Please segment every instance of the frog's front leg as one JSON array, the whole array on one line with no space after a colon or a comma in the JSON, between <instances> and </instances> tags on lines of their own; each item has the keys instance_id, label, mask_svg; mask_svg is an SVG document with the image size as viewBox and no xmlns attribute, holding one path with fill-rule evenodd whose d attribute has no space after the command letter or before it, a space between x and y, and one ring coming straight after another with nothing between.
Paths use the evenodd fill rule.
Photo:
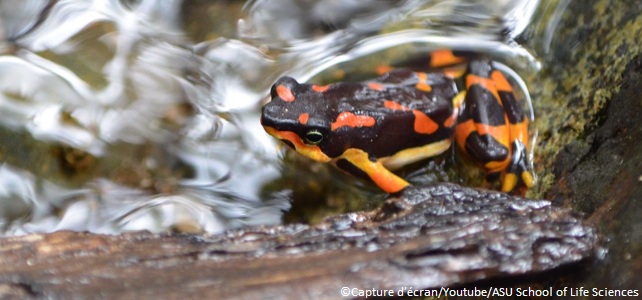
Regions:
<instances>
[{"instance_id":1,"label":"frog's front leg","mask_svg":"<svg viewBox=\"0 0 642 300\"><path fill-rule=\"evenodd\" d=\"M369 178L387 193L395 193L400 191L409 185L409 183L393 173L389 170L380 162L371 160L367 152L354 148L349 148L335 161L336 166L341 169L356 176Z\"/></svg>"},{"instance_id":2,"label":"frog's front leg","mask_svg":"<svg viewBox=\"0 0 642 300\"><path fill-rule=\"evenodd\" d=\"M528 120L514 94L510 84L499 70L494 69L489 61L480 60L471 62L465 78L465 82L467 93L458 120L458 124L456 128L456 141L460 148L475 160L481 162L490 174L501 173L502 191L508 192L513 190L521 182L529 188L534 184L534 178L529 167L529 158L526 153L528 145Z\"/></svg>"}]
</instances>

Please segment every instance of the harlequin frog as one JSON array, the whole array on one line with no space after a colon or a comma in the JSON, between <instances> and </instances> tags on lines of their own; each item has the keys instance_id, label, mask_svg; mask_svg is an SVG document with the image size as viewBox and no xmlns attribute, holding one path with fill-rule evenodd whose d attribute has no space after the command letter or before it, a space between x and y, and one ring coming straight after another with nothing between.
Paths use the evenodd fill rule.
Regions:
<instances>
[{"instance_id":1,"label":"harlequin frog","mask_svg":"<svg viewBox=\"0 0 642 300\"><path fill-rule=\"evenodd\" d=\"M465 83L465 91L458 91L455 75L448 72L423 73L404 69L394 69L375 79L362 82L343 82L327 85L303 84L290 77L281 77L271 88L271 101L262 108L261 123L267 132L307 157L322 162L333 162L338 168L357 176L370 179L386 192L395 194L410 184L390 171L448 150L454 139L459 147L474 160L480 162L490 174L501 173L502 191L511 191L520 184L531 187L534 181L526 153L528 138L528 122L510 84L502 73L494 68L490 61L477 59L469 62L462 77ZM431 66L445 66L463 62L463 58L446 51L439 51L432 54Z\"/></svg>"}]
</instances>

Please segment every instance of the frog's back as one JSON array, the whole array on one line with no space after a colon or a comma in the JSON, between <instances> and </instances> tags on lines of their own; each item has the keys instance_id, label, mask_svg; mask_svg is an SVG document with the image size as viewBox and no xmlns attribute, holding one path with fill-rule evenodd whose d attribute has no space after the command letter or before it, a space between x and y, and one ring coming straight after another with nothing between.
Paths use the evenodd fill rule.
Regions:
<instances>
[{"instance_id":1,"label":"frog's back","mask_svg":"<svg viewBox=\"0 0 642 300\"><path fill-rule=\"evenodd\" d=\"M323 100L332 110L332 115L325 116L332 121L329 141L321 146L324 151L336 157L349 148L361 149L368 152L372 158L387 157L405 149L414 148L448 139L452 136L456 115L452 100L458 92L453 80L441 74L432 74L418 73L406 70L396 70L374 80L358 83L339 83L331 85L323 94Z\"/></svg>"}]
</instances>

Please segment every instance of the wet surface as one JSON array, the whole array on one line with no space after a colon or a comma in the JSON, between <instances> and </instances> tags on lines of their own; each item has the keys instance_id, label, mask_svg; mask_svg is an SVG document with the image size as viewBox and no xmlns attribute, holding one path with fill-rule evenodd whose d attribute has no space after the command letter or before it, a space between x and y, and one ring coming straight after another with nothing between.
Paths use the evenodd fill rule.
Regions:
<instances>
[{"instance_id":1,"label":"wet surface","mask_svg":"<svg viewBox=\"0 0 642 300\"><path fill-rule=\"evenodd\" d=\"M608 1L593 1L589 7L570 0L567 4L566 14L562 15L548 54L543 56L543 81L540 89L533 89L534 94L549 91L550 100L557 101L562 109L539 108L539 113L547 117L536 120L538 124L547 123L550 129L541 130L539 153L541 157L539 166L545 168L540 188L545 192L544 197L556 203L584 213L590 222L596 226L606 242L604 254L601 258L571 271L551 275L556 280L544 279L540 280L544 285L618 289L642 289L640 278L642 250L639 244L642 225L640 219L642 149L639 142L642 135L639 123L642 104L640 100L640 54L642 50L638 37L642 32L642 3L635 1L614 2Z\"/></svg>"},{"instance_id":2,"label":"wet surface","mask_svg":"<svg viewBox=\"0 0 642 300\"><path fill-rule=\"evenodd\" d=\"M5 235L67 230L115 233L145 229L157 232L175 231L218 232L231 228L283 222L317 222L326 215L377 207L385 196L368 185L303 161L282 160L284 153L259 125L259 109L275 79L286 74L304 82L316 76L341 80L343 62L356 61L357 76L384 57L389 60L421 56L436 48L453 47L486 53L510 65L535 70L538 62L525 48L508 41L525 29L537 7L538 1L360 1L157 1L69 1L0 2L0 156L3 162L0 183L23 182L20 189L0 193L0 206L14 206L10 202L25 203L0 218L0 227ZM449 160L442 159L426 168L415 169L415 182L458 181L458 177L443 170ZM316 194L314 201L308 201L309 195Z\"/></svg>"},{"instance_id":3,"label":"wet surface","mask_svg":"<svg viewBox=\"0 0 642 300\"><path fill-rule=\"evenodd\" d=\"M0 184L8 186L20 181L19 188L0 190L0 207L7 207L8 213L0 213L0 226L4 235L61 230L85 230L104 233L118 233L129 230L220 232L224 229L254 224L276 224L289 204L284 196L258 195L259 187L279 174L276 166L265 166L261 143L254 143L249 125L242 120L260 99L262 92L249 90L239 74L250 65L255 69L268 63L255 48L236 41L219 40L233 36L234 23L240 16L241 2L215 1L209 9L197 9L208 3L195 1L192 7L179 1L54 1L0 2L0 170ZM183 22L180 13L190 13L205 18L203 14L227 11L226 18L215 18L216 34L185 34L183 26L191 28L193 19ZM193 41L188 38L206 38L210 42ZM225 57L227 51L235 51L235 57Z\"/></svg>"},{"instance_id":4,"label":"wet surface","mask_svg":"<svg viewBox=\"0 0 642 300\"><path fill-rule=\"evenodd\" d=\"M557 159L556 172L560 179L560 184L549 193L553 200L587 213L589 221L597 226L605 235L608 241L608 253L603 260L597 261L587 274L571 279L587 286L642 289L639 275L642 270L642 224L639 217L642 213L642 142L642 127L639 123L642 110L640 87L642 87L642 57L638 56L629 63L623 74L622 85L619 91L605 109L602 123L582 141L572 143L563 149Z\"/></svg>"},{"instance_id":5,"label":"wet surface","mask_svg":"<svg viewBox=\"0 0 642 300\"><path fill-rule=\"evenodd\" d=\"M256 299L261 298L296 299L316 295L331 299L342 298L340 290L343 286L362 288L392 289L396 292L404 287L418 289L436 288L500 276L525 275L547 270L593 256L596 252L597 235L595 231L569 210L553 206L547 201L516 198L500 193L461 187L453 184L407 188L400 197L389 199L381 209L332 217L313 227L302 225L260 227L229 231L219 235L158 235L142 232L111 236L82 233L60 232L47 235L31 235L2 239L0 249L0 294L52 298L84 297L131 298L174 298L191 297Z\"/></svg>"},{"instance_id":6,"label":"wet surface","mask_svg":"<svg viewBox=\"0 0 642 300\"><path fill-rule=\"evenodd\" d=\"M356 269L364 286L411 285L417 273L422 286L472 283L485 277L489 285L505 284L509 275L533 274L595 254L595 227L604 237L605 249L595 258L522 281L528 286L640 288L641 255L640 192L640 72L642 5L639 1L542 1L532 23L518 39L525 47L495 40L505 28L518 28L525 24L491 21L473 30L486 39L475 46L513 67L529 86L537 119L533 123L539 133L534 159L540 181L528 196L551 199L556 207L545 201L517 201L480 192L446 190L440 206L406 208L428 191L409 192L407 201L387 205L377 214L359 213L321 221L324 215L376 207L385 195L323 166L288 157L286 165L258 124L257 108L273 81L285 72L305 80L327 69L334 81L342 75L333 65L385 49L402 56L440 45L471 46L461 42L475 23L455 5L416 7L373 7L352 22L320 15L297 26L277 17L282 10L264 10L271 1L257 1L239 24L241 38L235 39L236 13L243 14L238 1L190 1L181 6L187 36L172 35L179 6L153 6L151 0L111 6L98 22L75 27L88 6L48 13L49 23L35 22L44 1L28 10L18 6L2 10L0 41L2 83L0 145L1 214L0 224L5 234L71 229L114 233L131 230L219 232L227 228L280 223L282 213L296 200L285 221L322 223L317 227L293 225L235 230L222 235L160 235L138 232L116 237L68 232L3 239L0 247L7 256L0 291L8 295L41 297L100 291L107 296L130 292L178 294L186 284L202 295L242 291L259 296L246 286L259 282L264 291L290 283L310 290L283 288L297 297L306 291L336 293L337 282L348 281ZM428 182L460 178L443 171L447 158L429 163ZM477 11L499 16L511 7L485 7ZM410 50L389 45L410 39L420 46ZM30 85L7 84L25 78L41 78ZM187 18L196 11L213 23ZM150 21L144 24L128 23L121 16ZM370 68L381 59L373 57L359 68ZM392 34L365 39L378 29ZM209 288L221 286L223 277L231 290ZM61 25L69 34L51 34ZM89 266L95 266L94 273L82 275ZM439 35L454 30L453 39ZM291 14L301 7L284 6ZM586 214L579 216L558 205ZM221 27L220 33L202 28ZM407 20L394 19L409 12ZM430 16L432 29L424 28ZM590 226L579 220L589 218Z\"/></svg>"}]
</instances>

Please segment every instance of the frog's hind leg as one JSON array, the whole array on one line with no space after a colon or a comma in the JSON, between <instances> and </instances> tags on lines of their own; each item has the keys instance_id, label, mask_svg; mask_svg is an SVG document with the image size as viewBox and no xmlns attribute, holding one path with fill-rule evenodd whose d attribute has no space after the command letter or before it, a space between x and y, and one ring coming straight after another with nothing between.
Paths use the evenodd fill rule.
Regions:
<instances>
[{"instance_id":1,"label":"frog's hind leg","mask_svg":"<svg viewBox=\"0 0 642 300\"><path fill-rule=\"evenodd\" d=\"M524 112L521 104L517 99L511 85L503 74L499 70L493 69L491 74L491 78L496 84L499 97L501 99L505 114L508 120L510 131L511 153L511 161L502 180L502 190L507 191L512 190L520 181L529 188L534 185L535 180L530 159L528 155L528 146L529 134L528 129L529 123L529 119Z\"/></svg>"},{"instance_id":2,"label":"frog's hind leg","mask_svg":"<svg viewBox=\"0 0 642 300\"><path fill-rule=\"evenodd\" d=\"M470 63L465 79L467 93L461 108L455 134L457 143L462 150L475 160L483 164L490 174L501 173L502 191L509 192L516 188L520 182L530 188L534 183L534 178L530 169L529 159L527 155L528 139L528 122L510 84L502 73L494 68L488 60L477 60Z\"/></svg>"}]
</instances>

